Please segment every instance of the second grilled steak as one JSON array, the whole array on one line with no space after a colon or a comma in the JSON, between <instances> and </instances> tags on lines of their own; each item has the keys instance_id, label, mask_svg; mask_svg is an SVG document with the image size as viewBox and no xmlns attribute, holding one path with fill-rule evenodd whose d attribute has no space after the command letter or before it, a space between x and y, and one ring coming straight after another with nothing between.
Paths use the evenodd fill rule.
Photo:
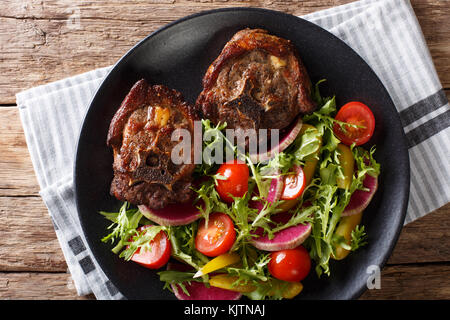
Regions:
<instances>
[{"instance_id":1,"label":"second grilled steak","mask_svg":"<svg viewBox=\"0 0 450 320\"><path fill-rule=\"evenodd\" d=\"M184 129L193 134L193 113L189 105L183 101L180 93L161 85L150 85L144 80L140 80L135 84L122 103L111 122L107 140L107 144L113 149L114 157L113 169L114 175L110 191L117 199L138 205L142 204L154 209L159 209L171 203L184 203L192 200L194 193L191 189L194 166L193 162L176 165L171 161L171 153L174 147L180 141L171 141L171 136L175 129Z\"/></svg>"},{"instance_id":2,"label":"second grilled steak","mask_svg":"<svg viewBox=\"0 0 450 320\"><path fill-rule=\"evenodd\" d=\"M245 29L236 33L225 46L220 54L208 69L203 79L203 90L196 101L196 107L202 117L207 118L214 122L227 122L228 128L239 129L281 129L286 127L295 119L297 115L312 112L316 106L311 96L311 84L308 74L291 42L285 39L268 34L267 30L255 29Z\"/></svg>"}]
</instances>

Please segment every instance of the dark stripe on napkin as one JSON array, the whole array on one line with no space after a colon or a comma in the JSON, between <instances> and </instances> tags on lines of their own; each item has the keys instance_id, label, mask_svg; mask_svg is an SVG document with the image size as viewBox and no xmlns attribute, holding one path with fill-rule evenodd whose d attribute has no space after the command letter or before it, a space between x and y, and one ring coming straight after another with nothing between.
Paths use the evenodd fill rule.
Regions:
<instances>
[{"instance_id":1,"label":"dark stripe on napkin","mask_svg":"<svg viewBox=\"0 0 450 320\"><path fill-rule=\"evenodd\" d=\"M402 123L404 127L416 121L427 114L436 110L448 103L448 101L444 90L442 89L435 93L403 110L399 113Z\"/></svg>"},{"instance_id":2,"label":"dark stripe on napkin","mask_svg":"<svg viewBox=\"0 0 450 320\"><path fill-rule=\"evenodd\" d=\"M447 111L437 116L417 127L407 133L406 136L408 144L408 148L411 148L424 141L432 136L449 127L450 127L450 110Z\"/></svg>"}]
</instances>

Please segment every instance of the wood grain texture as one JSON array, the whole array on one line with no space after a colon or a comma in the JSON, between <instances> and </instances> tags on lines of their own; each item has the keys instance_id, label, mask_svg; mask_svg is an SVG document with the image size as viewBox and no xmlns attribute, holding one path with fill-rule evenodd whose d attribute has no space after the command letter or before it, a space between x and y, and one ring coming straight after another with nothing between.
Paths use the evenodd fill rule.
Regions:
<instances>
[{"instance_id":1,"label":"wood grain texture","mask_svg":"<svg viewBox=\"0 0 450 320\"><path fill-rule=\"evenodd\" d=\"M33 271L63 272L68 268L61 250L48 212L41 198L39 197L22 197L6 196L0 198L0 233L2 237L0 249L0 271Z\"/></svg>"},{"instance_id":2,"label":"wood grain texture","mask_svg":"<svg viewBox=\"0 0 450 320\"><path fill-rule=\"evenodd\" d=\"M449 299L450 295L450 264L437 264L439 265L414 266L405 265L393 266L389 266L384 269L381 274L381 288L368 290L361 296L361 299L407 300L434 299Z\"/></svg>"},{"instance_id":3,"label":"wood grain texture","mask_svg":"<svg viewBox=\"0 0 450 320\"><path fill-rule=\"evenodd\" d=\"M447 205L415 221L410 223L403 228L393 253L388 261L388 264L400 264L421 263L440 262L445 261L450 262L450 248L448 239L450 239L450 204Z\"/></svg>"},{"instance_id":4,"label":"wood grain texture","mask_svg":"<svg viewBox=\"0 0 450 320\"><path fill-rule=\"evenodd\" d=\"M85 1L77 3L68 0L28 1L3 0L0 16L0 72L0 104L11 104L15 102L15 93L27 88L73 75L113 64L138 41L165 24L187 15L214 8L243 6L248 7L262 7L282 11L296 15L300 15L341 4L352 2L347 0L297 1L293 0L283 1L256 0L246 1L155 1L138 0L132 3L119 0L109 1ZM413 0L412 4L416 12L442 83L445 88L450 88L450 32L448 32L448 9L445 1Z\"/></svg>"},{"instance_id":5,"label":"wood grain texture","mask_svg":"<svg viewBox=\"0 0 450 320\"><path fill-rule=\"evenodd\" d=\"M93 295L85 296L78 296L69 273L42 273L14 272L12 273L0 273L0 299L21 300L79 300L94 299Z\"/></svg>"},{"instance_id":6,"label":"wood grain texture","mask_svg":"<svg viewBox=\"0 0 450 320\"><path fill-rule=\"evenodd\" d=\"M0 175L0 196L25 196L30 195L37 196L39 189L36 177L35 176L33 167L26 143L24 134L20 119L19 112L16 107L1 107L0 110Z\"/></svg>"}]
</instances>

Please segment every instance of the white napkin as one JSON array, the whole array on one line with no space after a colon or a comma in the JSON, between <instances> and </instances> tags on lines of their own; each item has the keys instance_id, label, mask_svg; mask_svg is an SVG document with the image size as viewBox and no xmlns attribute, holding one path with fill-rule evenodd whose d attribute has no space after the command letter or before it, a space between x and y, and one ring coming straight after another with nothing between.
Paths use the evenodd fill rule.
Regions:
<instances>
[{"instance_id":1,"label":"white napkin","mask_svg":"<svg viewBox=\"0 0 450 320\"><path fill-rule=\"evenodd\" d=\"M326 29L344 41L365 59L385 85L399 113L408 143L411 166L411 186L409 204L405 224L425 215L450 202L450 107L437 75L421 30L413 10L408 0L363 0L306 15L302 17ZM92 96L111 67L107 67L20 92L16 96L27 143L40 188L40 193L52 218L57 236L79 295L93 293L98 300L125 298L106 277L88 248L80 226L73 195L72 172L76 141L81 123Z\"/></svg>"}]
</instances>

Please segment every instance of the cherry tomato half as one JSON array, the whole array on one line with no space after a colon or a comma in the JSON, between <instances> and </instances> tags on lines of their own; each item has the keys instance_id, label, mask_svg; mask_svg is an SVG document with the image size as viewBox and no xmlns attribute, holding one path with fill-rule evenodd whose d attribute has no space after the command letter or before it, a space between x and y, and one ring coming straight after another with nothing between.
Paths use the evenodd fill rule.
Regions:
<instances>
[{"instance_id":1,"label":"cherry tomato half","mask_svg":"<svg viewBox=\"0 0 450 320\"><path fill-rule=\"evenodd\" d=\"M268 264L268 269L271 275L276 278L280 280L288 281L293 282L297 282L301 281L306 278L310 271L311 267L311 260L308 251L301 245L293 249L289 249L277 251L271 254L271 259Z\"/></svg>"},{"instance_id":2,"label":"cherry tomato half","mask_svg":"<svg viewBox=\"0 0 450 320\"><path fill-rule=\"evenodd\" d=\"M349 146L354 143L358 146L363 144L369 141L373 134L375 126L375 119L373 114L369 107L362 103L354 101L356 102L350 102L344 105L338 112L335 118L337 120L351 124L357 125L362 127L356 127L344 126L345 130L342 129L340 125L336 123L333 128L334 133L341 142Z\"/></svg>"},{"instance_id":3,"label":"cherry tomato half","mask_svg":"<svg viewBox=\"0 0 450 320\"><path fill-rule=\"evenodd\" d=\"M284 178L284 188L281 196L281 200L288 200L295 199L301 196L305 188L306 184L306 178L302 168L296 165L290 171L294 172L293 174L285 175Z\"/></svg>"},{"instance_id":4,"label":"cherry tomato half","mask_svg":"<svg viewBox=\"0 0 450 320\"><path fill-rule=\"evenodd\" d=\"M168 261L171 255L171 245L169 240L165 232L161 230L150 243L151 250L142 250L142 253L140 248L135 252L131 258L131 260L147 268L152 269L158 269L165 265ZM143 226L138 230L144 230L150 226Z\"/></svg>"},{"instance_id":5,"label":"cherry tomato half","mask_svg":"<svg viewBox=\"0 0 450 320\"><path fill-rule=\"evenodd\" d=\"M230 250L236 238L236 234L232 220L227 214L217 212L209 215L208 223L207 227L204 219L200 222L195 240L195 244L198 251L207 256L212 257L218 256Z\"/></svg>"},{"instance_id":6,"label":"cherry tomato half","mask_svg":"<svg viewBox=\"0 0 450 320\"><path fill-rule=\"evenodd\" d=\"M217 179L216 189L220 196L222 200L229 203L233 202L233 198L230 196L237 197L243 197L248 190L249 169L246 163L238 160L232 160L234 161L227 162L221 165L216 173L226 178L224 179Z\"/></svg>"}]
</instances>

